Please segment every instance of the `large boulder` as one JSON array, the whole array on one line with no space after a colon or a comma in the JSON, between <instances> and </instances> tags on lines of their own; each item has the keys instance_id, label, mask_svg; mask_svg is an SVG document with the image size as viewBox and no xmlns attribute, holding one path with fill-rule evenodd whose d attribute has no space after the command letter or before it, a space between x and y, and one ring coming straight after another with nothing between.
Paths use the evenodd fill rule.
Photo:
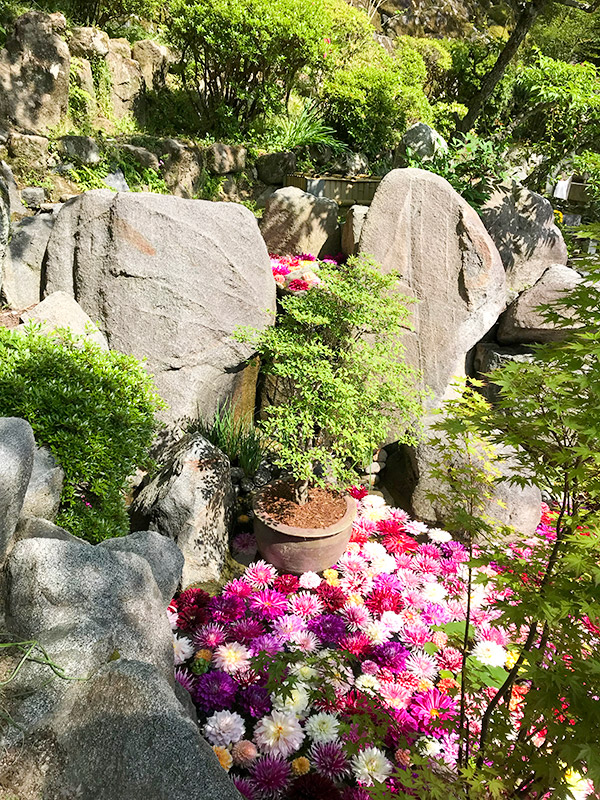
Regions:
<instances>
[{"instance_id":1,"label":"large boulder","mask_svg":"<svg viewBox=\"0 0 600 800\"><path fill-rule=\"evenodd\" d=\"M556 341L563 339L568 332L567 328L559 328L545 319L543 315L538 309L540 305L557 303L582 282L581 276L571 268L559 264L549 267L532 287L521 294L509 307L501 317L497 335L498 341L503 344L521 344ZM563 310L564 315L568 318L574 313Z\"/></svg>"},{"instance_id":2,"label":"large boulder","mask_svg":"<svg viewBox=\"0 0 600 800\"><path fill-rule=\"evenodd\" d=\"M129 115L140 117L143 112L143 99L145 84L141 68L137 61L131 59L131 49L126 41L110 39L109 44L109 51L105 58L111 79L111 105L115 119L120 119Z\"/></svg>"},{"instance_id":3,"label":"large boulder","mask_svg":"<svg viewBox=\"0 0 600 800\"><path fill-rule=\"evenodd\" d=\"M28 322L34 322L40 325L42 333L48 334L58 329L67 328L75 335L86 337L103 349L108 349L106 338L70 294L58 291L50 294L40 303L21 314L21 318L23 325L18 328L22 330Z\"/></svg>"},{"instance_id":4,"label":"large boulder","mask_svg":"<svg viewBox=\"0 0 600 800\"><path fill-rule=\"evenodd\" d=\"M65 18L60 14L46 14L32 10L19 18L0 55L0 119L18 129L28 132L45 132L59 125L66 115L68 106L70 56L67 44L61 37L66 25Z\"/></svg>"},{"instance_id":5,"label":"large boulder","mask_svg":"<svg viewBox=\"0 0 600 800\"><path fill-rule=\"evenodd\" d=\"M93 27L75 27L70 30L69 48L72 55L86 59L103 58L109 53L109 37L105 32Z\"/></svg>"},{"instance_id":6,"label":"large boulder","mask_svg":"<svg viewBox=\"0 0 600 800\"><path fill-rule=\"evenodd\" d=\"M239 370L252 353L251 346L233 341L232 334L238 326L263 327L271 323L275 305L275 287L268 255L253 214L245 207L229 203L215 203L147 193L115 194L105 189L85 193L65 204L59 213L47 248L45 292L64 291L75 297L87 314L98 323L112 348L145 359L161 395L171 407L163 416L170 423L184 416L210 415L236 388Z\"/></svg>"},{"instance_id":7,"label":"large boulder","mask_svg":"<svg viewBox=\"0 0 600 800\"><path fill-rule=\"evenodd\" d=\"M282 151L280 152L268 153L258 158L256 162L256 168L259 180L268 185L282 185L286 176L294 172L296 168L296 154L291 151Z\"/></svg>"},{"instance_id":8,"label":"large boulder","mask_svg":"<svg viewBox=\"0 0 600 800\"><path fill-rule=\"evenodd\" d=\"M13 160L13 164L18 166L24 171L30 171L40 174L46 170L48 157L49 141L46 137L35 135L22 134L13 132L8 142L8 152Z\"/></svg>"},{"instance_id":9,"label":"large boulder","mask_svg":"<svg viewBox=\"0 0 600 800\"><path fill-rule=\"evenodd\" d=\"M359 251L360 238L365 219L369 210L369 206L359 205L353 205L349 209L341 231L341 251L346 257L356 255Z\"/></svg>"},{"instance_id":10,"label":"large boulder","mask_svg":"<svg viewBox=\"0 0 600 800\"><path fill-rule=\"evenodd\" d=\"M101 159L100 149L93 138L88 136L72 135L62 137L59 141L59 150L65 159L73 159L77 162L86 165L91 165L99 163Z\"/></svg>"},{"instance_id":11,"label":"large boulder","mask_svg":"<svg viewBox=\"0 0 600 800\"><path fill-rule=\"evenodd\" d=\"M247 152L246 148L240 145L228 145L217 141L205 150L206 167L212 173L218 175L241 172L245 169Z\"/></svg>"},{"instance_id":12,"label":"large boulder","mask_svg":"<svg viewBox=\"0 0 600 800\"><path fill-rule=\"evenodd\" d=\"M74 677L82 677L116 655L153 664L165 678L172 679L173 661L172 633L165 612L165 601L154 578L150 563L138 554L95 547L82 541L75 542L49 538L22 539L15 544L7 561L8 591L6 610L6 622L10 631L27 639L37 639L66 672Z\"/></svg>"},{"instance_id":13,"label":"large boulder","mask_svg":"<svg viewBox=\"0 0 600 800\"><path fill-rule=\"evenodd\" d=\"M221 580L229 565L229 535L233 516L234 494L231 481L229 461L224 454L200 435L184 438L176 447L163 469L150 484L143 488L130 508L133 526L148 528L172 539L183 553L185 561L181 583L185 587L192 583Z\"/></svg>"},{"instance_id":14,"label":"large boulder","mask_svg":"<svg viewBox=\"0 0 600 800\"><path fill-rule=\"evenodd\" d=\"M217 759L167 681L153 665L134 660L119 659L101 665L87 681L70 686L68 693L57 706L45 714L30 735L4 753L0 766L0 785L7 785L21 797L80 798L89 800L243 800Z\"/></svg>"},{"instance_id":15,"label":"large boulder","mask_svg":"<svg viewBox=\"0 0 600 800\"><path fill-rule=\"evenodd\" d=\"M32 471L22 509L23 514L41 518L52 521L56 517L59 507L64 478L64 471L47 448L43 447L36 447L34 457Z\"/></svg>"},{"instance_id":16,"label":"large boulder","mask_svg":"<svg viewBox=\"0 0 600 800\"><path fill-rule=\"evenodd\" d=\"M15 309L23 309L40 302L41 296L41 278L43 261L51 231L55 220L55 214L41 214L36 216L23 218L14 225L4 264L4 271L2 283L3 294L8 305Z\"/></svg>"},{"instance_id":17,"label":"large boulder","mask_svg":"<svg viewBox=\"0 0 600 800\"><path fill-rule=\"evenodd\" d=\"M448 151L448 145L444 138L434 129L421 121L411 126L404 134L399 143L394 155L394 166L404 166L410 156L415 156L424 160L430 160L438 154Z\"/></svg>"},{"instance_id":18,"label":"large boulder","mask_svg":"<svg viewBox=\"0 0 600 800\"><path fill-rule=\"evenodd\" d=\"M193 198L200 191L205 175L205 169L204 156L201 150L195 145L186 145L174 139L166 139L161 144L163 167L162 171L165 182L171 193L182 198Z\"/></svg>"},{"instance_id":19,"label":"large boulder","mask_svg":"<svg viewBox=\"0 0 600 800\"><path fill-rule=\"evenodd\" d=\"M553 208L548 200L513 181L510 187L503 186L496 191L482 209L482 218L486 227L499 251L507 273L507 282L510 289L516 292L520 292L536 283L547 268L554 264L566 264L568 256L567 249L562 234L555 224Z\"/></svg>"},{"instance_id":20,"label":"large boulder","mask_svg":"<svg viewBox=\"0 0 600 800\"><path fill-rule=\"evenodd\" d=\"M105 540L98 545L112 551L137 553L149 563L165 604L169 603L178 588L181 578L184 565L184 557L181 551L173 540L154 531L138 531L129 535Z\"/></svg>"},{"instance_id":21,"label":"large boulder","mask_svg":"<svg viewBox=\"0 0 600 800\"><path fill-rule=\"evenodd\" d=\"M25 420L13 417L0 418L0 566L10 548L22 509L34 462L35 441L31 427Z\"/></svg>"},{"instance_id":22,"label":"large boulder","mask_svg":"<svg viewBox=\"0 0 600 800\"><path fill-rule=\"evenodd\" d=\"M411 308L414 330L403 337L408 362L421 371L424 383L432 392L427 404L434 407L445 396L454 377L464 375L466 354L492 326L506 305L505 273L499 254L477 214L444 179L433 173L417 169L398 169L386 174L378 188L363 226L359 249L379 262L386 273L396 272L400 275L399 291L419 301Z\"/></svg>"},{"instance_id":23,"label":"large boulder","mask_svg":"<svg viewBox=\"0 0 600 800\"><path fill-rule=\"evenodd\" d=\"M327 198L314 196L296 187L285 187L273 193L267 200L263 217L261 221L261 231L267 245L269 252L280 255L308 253L318 256L336 256L340 249L340 231L338 223L339 206L336 202Z\"/></svg>"},{"instance_id":24,"label":"large boulder","mask_svg":"<svg viewBox=\"0 0 600 800\"><path fill-rule=\"evenodd\" d=\"M139 63L145 82L147 89L159 90L165 86L168 71L170 56L169 49L153 40L147 39L135 42L132 49L132 57Z\"/></svg>"}]
</instances>

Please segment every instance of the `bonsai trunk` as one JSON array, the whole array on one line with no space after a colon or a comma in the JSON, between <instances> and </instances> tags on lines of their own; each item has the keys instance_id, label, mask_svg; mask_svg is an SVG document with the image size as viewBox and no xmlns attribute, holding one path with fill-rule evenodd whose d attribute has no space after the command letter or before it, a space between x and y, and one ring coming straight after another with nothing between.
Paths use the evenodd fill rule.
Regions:
<instances>
[{"instance_id":1,"label":"bonsai trunk","mask_svg":"<svg viewBox=\"0 0 600 800\"><path fill-rule=\"evenodd\" d=\"M309 484L309 480L302 480L294 482L294 497L295 501L298 505L302 505L306 504L308 500Z\"/></svg>"}]
</instances>

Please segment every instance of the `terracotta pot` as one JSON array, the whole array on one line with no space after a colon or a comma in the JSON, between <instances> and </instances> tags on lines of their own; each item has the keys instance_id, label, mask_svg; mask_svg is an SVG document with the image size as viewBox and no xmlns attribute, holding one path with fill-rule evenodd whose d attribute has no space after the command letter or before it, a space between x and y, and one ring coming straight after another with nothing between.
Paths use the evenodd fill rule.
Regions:
<instances>
[{"instance_id":1,"label":"terracotta pot","mask_svg":"<svg viewBox=\"0 0 600 800\"><path fill-rule=\"evenodd\" d=\"M299 574L308 571L320 572L334 565L344 552L350 540L352 525L357 513L357 503L351 496L346 496L346 511L343 517L328 527L310 529L293 527L275 522L258 508L262 492L258 492L254 500L254 531L261 556L278 569L286 573Z\"/></svg>"}]
</instances>

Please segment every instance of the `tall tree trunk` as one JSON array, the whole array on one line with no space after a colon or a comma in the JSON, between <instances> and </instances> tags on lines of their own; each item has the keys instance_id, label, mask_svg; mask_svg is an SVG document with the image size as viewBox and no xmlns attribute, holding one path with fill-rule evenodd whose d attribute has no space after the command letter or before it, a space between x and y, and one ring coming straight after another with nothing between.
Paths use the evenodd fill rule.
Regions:
<instances>
[{"instance_id":1,"label":"tall tree trunk","mask_svg":"<svg viewBox=\"0 0 600 800\"><path fill-rule=\"evenodd\" d=\"M481 113L485 105L504 73L508 65L515 55L536 20L549 4L551 0L529 0L521 12L517 20L513 31L499 55L495 63L483 80L482 86L471 102L467 114L459 123L458 130L462 132L467 132L471 129Z\"/></svg>"}]
</instances>

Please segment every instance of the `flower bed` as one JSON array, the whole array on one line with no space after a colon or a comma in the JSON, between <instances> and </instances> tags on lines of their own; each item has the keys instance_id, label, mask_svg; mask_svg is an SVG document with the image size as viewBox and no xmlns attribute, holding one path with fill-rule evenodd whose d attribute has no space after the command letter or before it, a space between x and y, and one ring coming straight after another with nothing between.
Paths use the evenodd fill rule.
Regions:
<instances>
[{"instance_id":1,"label":"flower bed","mask_svg":"<svg viewBox=\"0 0 600 800\"><path fill-rule=\"evenodd\" d=\"M243 796L249 800L309 798L368 800L371 788L383 784L389 796L402 790L412 763L424 758L452 774L456 770L459 743L457 730L459 684L467 602L466 575L467 549L445 531L430 528L362 490L354 490L360 506L350 545L336 566L320 574L282 575L262 560L249 565L242 577L227 584L220 595L211 598L200 589L188 589L174 600L168 611L175 632L176 678L190 692L198 710L201 729ZM552 545L552 516L546 506L537 536L527 543L507 547L507 564L476 568L470 597L472 633L467 669L481 689L467 697L470 745L475 750L484 706L515 662L520 634L500 627L497 602L507 598L492 579L510 566L510 558L530 558L535 549ZM519 727L527 685L516 684L506 708L515 732ZM584 619L591 636L597 640L598 630ZM545 741L542 731L536 734L540 746ZM582 797L592 789L584 783Z\"/></svg>"},{"instance_id":2,"label":"flower bed","mask_svg":"<svg viewBox=\"0 0 600 800\"><path fill-rule=\"evenodd\" d=\"M279 287L295 293L308 290L321 283L318 273L319 263L315 256L308 254L302 254L297 256L291 255L284 256L270 255L273 277ZM324 259L323 263L336 265L337 261L333 259Z\"/></svg>"}]
</instances>

